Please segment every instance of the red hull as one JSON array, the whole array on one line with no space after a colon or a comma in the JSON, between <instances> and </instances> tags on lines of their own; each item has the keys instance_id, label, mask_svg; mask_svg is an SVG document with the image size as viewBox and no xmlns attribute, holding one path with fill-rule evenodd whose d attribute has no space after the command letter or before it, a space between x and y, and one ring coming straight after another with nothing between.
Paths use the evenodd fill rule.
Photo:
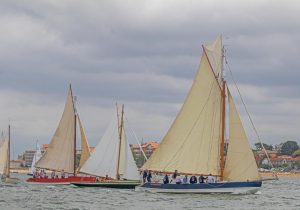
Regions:
<instances>
[{"instance_id":1,"label":"red hull","mask_svg":"<svg viewBox=\"0 0 300 210\"><path fill-rule=\"evenodd\" d=\"M51 184L68 184L72 182L96 182L96 177L89 177L73 176L69 176L71 177L63 178L29 178L25 181L30 183Z\"/></svg>"}]
</instances>

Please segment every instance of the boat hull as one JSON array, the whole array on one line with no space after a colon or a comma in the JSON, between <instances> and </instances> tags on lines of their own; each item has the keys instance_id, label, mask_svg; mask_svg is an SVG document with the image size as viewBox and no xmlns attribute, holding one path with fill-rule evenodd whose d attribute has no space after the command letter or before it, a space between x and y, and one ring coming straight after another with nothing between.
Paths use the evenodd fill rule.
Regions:
<instances>
[{"instance_id":1,"label":"boat hull","mask_svg":"<svg viewBox=\"0 0 300 210\"><path fill-rule=\"evenodd\" d=\"M210 183L188 184L172 184L150 183L146 183L142 185L135 188L136 191L140 191L158 193L197 193L201 194L212 193L238 194L253 194L257 192L260 188L263 182L259 181L254 181L252 182L230 182Z\"/></svg>"},{"instance_id":2,"label":"boat hull","mask_svg":"<svg viewBox=\"0 0 300 210\"><path fill-rule=\"evenodd\" d=\"M72 182L71 185L78 187L97 187L108 188L125 189L133 189L137 186L140 185L140 181L127 181L123 180L125 181L118 181L100 182Z\"/></svg>"},{"instance_id":3,"label":"boat hull","mask_svg":"<svg viewBox=\"0 0 300 210\"><path fill-rule=\"evenodd\" d=\"M61 178L29 178L25 181L28 183L33 184L43 184L60 185L68 185L72 182L96 182L96 177L89 177L73 176L69 176L71 177Z\"/></svg>"}]
</instances>

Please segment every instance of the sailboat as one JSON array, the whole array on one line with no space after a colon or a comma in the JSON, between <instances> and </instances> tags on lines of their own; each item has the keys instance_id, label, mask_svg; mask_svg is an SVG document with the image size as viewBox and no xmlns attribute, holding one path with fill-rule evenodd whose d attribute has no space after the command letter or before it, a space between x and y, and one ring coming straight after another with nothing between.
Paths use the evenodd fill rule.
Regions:
<instances>
[{"instance_id":1,"label":"sailboat","mask_svg":"<svg viewBox=\"0 0 300 210\"><path fill-rule=\"evenodd\" d=\"M117 105L117 117L114 116L113 119L108 127L101 140L96 147L88 160L84 164L81 168L79 172L92 175L94 175L101 178L96 182L92 183L93 182L88 183L80 182L81 183L73 182L70 184L80 187L96 187L119 188L133 188L140 184L140 180L139 173L130 148L128 143L126 137L124 126L124 106L123 104L121 112L119 115L119 110Z\"/></svg>"},{"instance_id":2,"label":"sailboat","mask_svg":"<svg viewBox=\"0 0 300 210\"><path fill-rule=\"evenodd\" d=\"M19 182L19 179L15 178L10 176L10 124L8 127L8 137L7 137L3 135L1 136L0 151L0 167L1 181L5 183L14 184L15 184Z\"/></svg>"},{"instance_id":3,"label":"sailboat","mask_svg":"<svg viewBox=\"0 0 300 210\"><path fill-rule=\"evenodd\" d=\"M36 170L35 165L39 160L42 156L42 153L39 145L37 141L36 144L36 151L34 155L30 169L30 172L26 175L33 175L33 174Z\"/></svg>"},{"instance_id":4,"label":"sailboat","mask_svg":"<svg viewBox=\"0 0 300 210\"><path fill-rule=\"evenodd\" d=\"M181 184L145 183L137 187L136 190L140 191L176 193L256 193L260 188L262 183L255 160L244 129L229 89L223 75L223 68L224 50L221 35L212 43L203 46L203 52L198 70L192 86L182 107L161 143L141 169L166 174L172 174L176 170L181 175L212 176L218 181L213 183ZM229 140L225 144L225 122L229 123ZM229 109L229 121L225 120L227 109ZM229 108L226 109L228 98Z\"/></svg>"},{"instance_id":5,"label":"sailboat","mask_svg":"<svg viewBox=\"0 0 300 210\"><path fill-rule=\"evenodd\" d=\"M50 143L48 148L44 154L41 158L35 165L36 168L55 171L55 173L60 172L63 174L66 173L70 175L66 177L58 177L58 175L54 177L49 178L44 176L40 177L35 177L25 180L29 183L62 184L68 184L71 182L77 181L78 182L83 181L87 182L96 180L96 177L79 176L77 172L76 161L76 131L78 114L75 109L75 105L73 99L72 89L70 84L70 86L64 110L61 119L54 135ZM83 146L82 157L86 159L86 153L89 153L89 148ZM80 135L85 137L80 139L81 141L87 141L85 134ZM83 145L89 145L85 142L80 144ZM82 131L85 129L81 128L79 129ZM79 126L82 127L81 121Z\"/></svg>"}]
</instances>

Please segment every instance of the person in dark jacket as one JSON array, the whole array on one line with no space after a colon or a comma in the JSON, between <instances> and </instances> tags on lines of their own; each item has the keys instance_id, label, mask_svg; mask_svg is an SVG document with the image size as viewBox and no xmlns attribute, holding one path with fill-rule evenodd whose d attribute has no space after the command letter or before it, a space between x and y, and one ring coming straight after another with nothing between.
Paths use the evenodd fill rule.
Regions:
<instances>
[{"instance_id":1,"label":"person in dark jacket","mask_svg":"<svg viewBox=\"0 0 300 210\"><path fill-rule=\"evenodd\" d=\"M164 178L163 179L163 183L165 184L169 184L169 178L167 174L166 174Z\"/></svg>"},{"instance_id":2,"label":"person in dark jacket","mask_svg":"<svg viewBox=\"0 0 300 210\"><path fill-rule=\"evenodd\" d=\"M147 178L147 182L151 183L151 181L152 175L150 169L148 172Z\"/></svg>"},{"instance_id":3,"label":"person in dark jacket","mask_svg":"<svg viewBox=\"0 0 300 210\"><path fill-rule=\"evenodd\" d=\"M197 183L197 179L196 176L192 175L194 176L191 176L190 180L190 184L194 184Z\"/></svg>"},{"instance_id":4,"label":"person in dark jacket","mask_svg":"<svg viewBox=\"0 0 300 210\"><path fill-rule=\"evenodd\" d=\"M207 179L207 178L202 175L200 175L199 179L199 183L204 183L204 180Z\"/></svg>"},{"instance_id":5,"label":"person in dark jacket","mask_svg":"<svg viewBox=\"0 0 300 210\"><path fill-rule=\"evenodd\" d=\"M147 170L144 170L143 173L143 183L147 182L146 181L147 175Z\"/></svg>"}]
</instances>

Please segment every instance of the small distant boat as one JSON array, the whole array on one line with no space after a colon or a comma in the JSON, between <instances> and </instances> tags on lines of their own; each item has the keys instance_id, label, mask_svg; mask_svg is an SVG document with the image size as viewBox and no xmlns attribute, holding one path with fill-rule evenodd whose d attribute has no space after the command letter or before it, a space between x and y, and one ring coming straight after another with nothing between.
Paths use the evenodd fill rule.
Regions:
<instances>
[{"instance_id":1,"label":"small distant boat","mask_svg":"<svg viewBox=\"0 0 300 210\"><path fill-rule=\"evenodd\" d=\"M218 183L178 184L145 183L140 186L136 187L136 191L144 191L162 193L256 193L260 188L262 183L255 160L244 129L232 97L223 75L223 68L224 50L220 36L214 43L203 46L203 52L198 71L193 84L181 109L169 130L158 147L141 169L166 174L172 174L176 169L180 175L194 175L213 176L218 179ZM225 151L225 123L229 122L229 140ZM225 120L227 98L229 102L229 120Z\"/></svg>"},{"instance_id":2,"label":"small distant boat","mask_svg":"<svg viewBox=\"0 0 300 210\"><path fill-rule=\"evenodd\" d=\"M36 171L35 164L39 161L42 156L42 153L40 148L38 142L36 142L36 151L33 158L31 166L30 171L27 175L28 175L32 176L35 171Z\"/></svg>"},{"instance_id":3,"label":"small distant boat","mask_svg":"<svg viewBox=\"0 0 300 210\"><path fill-rule=\"evenodd\" d=\"M102 177L96 181L98 182L83 183L85 182L72 182L71 184L78 187L99 187L127 189L133 188L140 184L140 180L139 173L130 148L126 138L124 126L124 106L123 104L120 116L117 105L117 117L113 117L113 119L111 123L106 130L106 131L101 140L96 147L88 160L84 164L80 170L81 173Z\"/></svg>"},{"instance_id":4,"label":"small distant boat","mask_svg":"<svg viewBox=\"0 0 300 210\"><path fill-rule=\"evenodd\" d=\"M72 89L70 84L70 86L65 106L62 116L56 131L50 143L48 148L42 157L37 162L35 165L36 168L54 171L68 174L67 176L63 177L46 178L38 177L33 177L26 180L27 183L46 184L70 184L70 182L82 182L80 181L89 182L95 182L96 177L82 176L78 174L78 170L76 166L76 134L77 120L78 118L81 134L81 144L82 148L81 159L79 165L79 169L81 166L89 156L90 152L84 130L80 120L78 114L75 109L75 105L73 99Z\"/></svg>"},{"instance_id":5,"label":"small distant boat","mask_svg":"<svg viewBox=\"0 0 300 210\"><path fill-rule=\"evenodd\" d=\"M8 137L3 134L2 134L1 138L0 147L0 167L1 181L4 183L13 184L17 184L19 181L19 179L14 177L11 177L10 174L10 124L8 127Z\"/></svg>"}]
</instances>

